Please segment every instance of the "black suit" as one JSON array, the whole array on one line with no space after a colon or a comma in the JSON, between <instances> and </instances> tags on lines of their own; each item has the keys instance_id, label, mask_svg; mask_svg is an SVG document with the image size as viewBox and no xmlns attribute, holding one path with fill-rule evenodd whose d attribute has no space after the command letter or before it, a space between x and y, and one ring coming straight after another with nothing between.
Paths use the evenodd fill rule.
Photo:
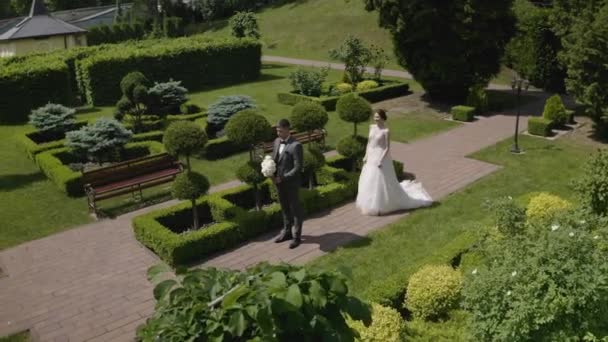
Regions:
<instances>
[{"instance_id":1,"label":"black suit","mask_svg":"<svg viewBox=\"0 0 608 342\"><path fill-rule=\"evenodd\" d=\"M277 170L275 175L281 179L280 183L276 184L279 200L283 214L284 225L283 232L284 236L292 236L298 241L301 236L304 212L300 203L298 194L301 183L301 176L303 165L303 148L301 144L292 137L286 138L284 150L280 154L281 139L277 138L274 143L273 156ZM293 225L293 235L291 230Z\"/></svg>"}]
</instances>

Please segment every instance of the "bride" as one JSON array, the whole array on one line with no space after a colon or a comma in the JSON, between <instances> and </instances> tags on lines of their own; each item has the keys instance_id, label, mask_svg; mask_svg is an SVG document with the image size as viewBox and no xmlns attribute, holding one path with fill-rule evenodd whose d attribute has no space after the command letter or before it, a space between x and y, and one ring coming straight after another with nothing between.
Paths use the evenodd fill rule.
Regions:
<instances>
[{"instance_id":1,"label":"bride","mask_svg":"<svg viewBox=\"0 0 608 342\"><path fill-rule=\"evenodd\" d=\"M379 215L403 209L410 209L432 205L432 199L420 183L408 181L398 182L389 151L390 145L389 130L384 126L387 119L386 110L378 109L374 115L375 125L370 125L369 138L364 159L364 165L360 174L356 204L364 215Z\"/></svg>"}]
</instances>

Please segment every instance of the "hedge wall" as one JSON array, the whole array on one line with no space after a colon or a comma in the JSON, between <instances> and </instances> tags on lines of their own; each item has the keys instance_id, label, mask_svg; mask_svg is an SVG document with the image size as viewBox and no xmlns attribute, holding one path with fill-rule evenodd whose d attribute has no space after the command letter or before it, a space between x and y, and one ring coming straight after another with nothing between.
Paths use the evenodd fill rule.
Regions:
<instances>
[{"instance_id":1,"label":"hedge wall","mask_svg":"<svg viewBox=\"0 0 608 342\"><path fill-rule=\"evenodd\" d=\"M531 117L528 121L528 131L530 134L545 137L551 136L552 132L553 122L549 120L542 117Z\"/></svg>"},{"instance_id":2,"label":"hedge wall","mask_svg":"<svg viewBox=\"0 0 608 342\"><path fill-rule=\"evenodd\" d=\"M61 148L43 152L36 155L35 159L37 164L43 173L62 191L71 196L80 196L84 194L82 180L82 173L78 171L74 171L63 162L67 162L71 159L75 160L74 156L69 152L68 148ZM164 148L161 143L154 141L145 141L141 142L130 143L126 145L126 149L130 149L147 148L150 155L164 152Z\"/></svg>"},{"instance_id":3,"label":"hedge wall","mask_svg":"<svg viewBox=\"0 0 608 342\"><path fill-rule=\"evenodd\" d=\"M260 75L261 65L261 45L257 40L231 38L212 40L199 36L166 40L159 44L152 44L148 42L140 44L127 44L119 48L109 49L102 51L82 60L78 63L88 103L95 106L102 105L112 105L121 97L119 82L129 72L137 70L145 74L149 79L161 82L171 79L182 81L182 85L191 90L197 90L207 86L246 81L255 79Z\"/></svg>"},{"instance_id":4,"label":"hedge wall","mask_svg":"<svg viewBox=\"0 0 608 342\"><path fill-rule=\"evenodd\" d=\"M362 97L373 103L388 99L406 95L409 93L409 84L405 83L388 85L364 91L356 92ZM334 111L338 100L340 96L324 97L313 97L292 93L279 93L277 96L279 103L290 105L294 105L299 102L306 101L311 101L320 103L323 106L329 111Z\"/></svg>"}]
</instances>

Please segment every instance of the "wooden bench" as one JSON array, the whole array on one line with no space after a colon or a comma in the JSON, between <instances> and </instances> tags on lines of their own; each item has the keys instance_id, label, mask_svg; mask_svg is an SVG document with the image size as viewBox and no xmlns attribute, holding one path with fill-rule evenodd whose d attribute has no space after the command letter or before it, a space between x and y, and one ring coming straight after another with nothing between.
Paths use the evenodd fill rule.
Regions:
<instances>
[{"instance_id":1,"label":"wooden bench","mask_svg":"<svg viewBox=\"0 0 608 342\"><path fill-rule=\"evenodd\" d=\"M324 130L315 130L309 136L309 132L291 132L291 136L298 141L303 144L313 142L319 142L323 144L325 143L326 131ZM272 152L274 145L274 141L270 142L266 142L261 145L263 149L265 154Z\"/></svg>"},{"instance_id":2,"label":"wooden bench","mask_svg":"<svg viewBox=\"0 0 608 342\"><path fill-rule=\"evenodd\" d=\"M83 182L90 212L97 214L96 200L97 201L129 193L135 194L137 191L141 199L141 190L147 188L172 181L182 170L182 166L180 162L173 157L166 153L162 153L118 163L105 167L85 172L83 172Z\"/></svg>"}]
</instances>

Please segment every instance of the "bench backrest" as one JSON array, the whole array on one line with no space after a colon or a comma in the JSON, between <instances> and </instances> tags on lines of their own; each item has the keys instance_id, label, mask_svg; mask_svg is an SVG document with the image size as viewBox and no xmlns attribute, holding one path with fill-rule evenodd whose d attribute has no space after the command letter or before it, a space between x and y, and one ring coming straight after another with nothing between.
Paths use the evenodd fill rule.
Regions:
<instances>
[{"instance_id":1,"label":"bench backrest","mask_svg":"<svg viewBox=\"0 0 608 342\"><path fill-rule=\"evenodd\" d=\"M174 157L166 153L162 153L140 158L138 158L89 171L83 173L83 183L93 186L97 186L125 180L139 176L170 168L178 167L178 162Z\"/></svg>"},{"instance_id":2,"label":"bench backrest","mask_svg":"<svg viewBox=\"0 0 608 342\"><path fill-rule=\"evenodd\" d=\"M294 133L292 132L291 136L295 139L301 143L307 143L315 141L323 141L326 134L324 130L315 130L309 136L309 132L300 132ZM272 151L273 147L273 142L264 143L264 152Z\"/></svg>"}]
</instances>

